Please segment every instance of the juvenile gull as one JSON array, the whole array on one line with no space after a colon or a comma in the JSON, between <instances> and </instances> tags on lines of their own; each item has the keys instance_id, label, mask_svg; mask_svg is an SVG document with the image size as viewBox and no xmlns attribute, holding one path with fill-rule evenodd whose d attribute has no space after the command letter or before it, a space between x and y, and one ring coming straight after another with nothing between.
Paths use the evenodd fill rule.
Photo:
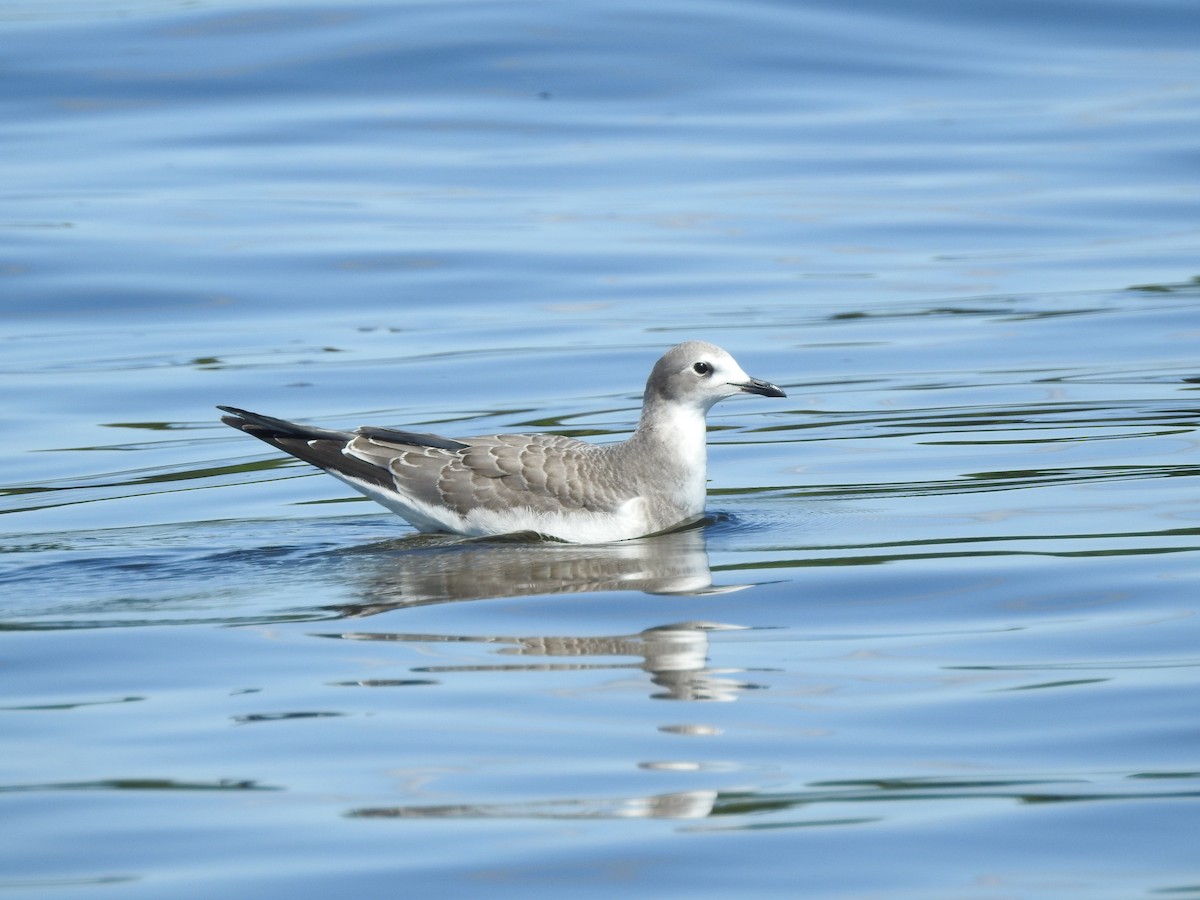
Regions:
<instances>
[{"instance_id":1,"label":"juvenile gull","mask_svg":"<svg viewBox=\"0 0 1200 900\"><path fill-rule=\"evenodd\" d=\"M627 441L599 446L554 434L501 434L454 439L366 425L350 432L311 427L222 405L223 422L318 467L396 513L424 532L442 531L476 536L531 531L568 542L593 543L624 540L669 529L702 515L706 492L706 413L719 400L740 393L785 397L779 386L748 376L727 351L706 342L690 341L674 346L656 363L647 382L639 424Z\"/></svg>"}]
</instances>

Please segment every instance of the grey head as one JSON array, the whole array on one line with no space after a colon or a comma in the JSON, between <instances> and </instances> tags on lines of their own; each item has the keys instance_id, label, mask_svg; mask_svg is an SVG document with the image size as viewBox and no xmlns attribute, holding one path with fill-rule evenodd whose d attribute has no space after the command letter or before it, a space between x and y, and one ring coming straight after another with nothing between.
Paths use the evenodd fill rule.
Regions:
<instances>
[{"instance_id":1,"label":"grey head","mask_svg":"<svg viewBox=\"0 0 1200 900\"><path fill-rule=\"evenodd\" d=\"M713 344L701 341L687 341L672 348L656 363L646 384L645 403L650 406L665 402L693 410L703 415L719 400L741 393L757 394L768 397L786 397L785 393L776 385L748 375L727 351Z\"/></svg>"}]
</instances>

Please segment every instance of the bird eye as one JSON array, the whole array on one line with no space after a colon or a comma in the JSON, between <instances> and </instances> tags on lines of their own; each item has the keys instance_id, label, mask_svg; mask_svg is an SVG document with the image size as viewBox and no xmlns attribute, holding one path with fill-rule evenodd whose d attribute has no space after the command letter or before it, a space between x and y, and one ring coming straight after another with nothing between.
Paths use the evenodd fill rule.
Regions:
<instances>
[{"instance_id":1,"label":"bird eye","mask_svg":"<svg viewBox=\"0 0 1200 900\"><path fill-rule=\"evenodd\" d=\"M712 365L708 362L700 361L693 364L693 369L698 375L705 376L711 375L714 370Z\"/></svg>"}]
</instances>

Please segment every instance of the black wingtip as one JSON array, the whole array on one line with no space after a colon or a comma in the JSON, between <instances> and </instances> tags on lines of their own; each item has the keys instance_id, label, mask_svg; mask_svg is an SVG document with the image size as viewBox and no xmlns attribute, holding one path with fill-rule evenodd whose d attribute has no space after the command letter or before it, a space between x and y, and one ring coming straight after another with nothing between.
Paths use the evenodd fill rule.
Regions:
<instances>
[{"instance_id":1,"label":"black wingtip","mask_svg":"<svg viewBox=\"0 0 1200 900\"><path fill-rule=\"evenodd\" d=\"M304 440L332 440L344 443L354 437L351 433L305 425L229 406L219 405L215 407L230 414L221 418L221 422L244 432L268 441L272 437L294 438Z\"/></svg>"},{"instance_id":2,"label":"black wingtip","mask_svg":"<svg viewBox=\"0 0 1200 900\"><path fill-rule=\"evenodd\" d=\"M268 418L252 412L231 406L217 405L216 408L229 414L221 417L222 422L232 427L244 430L244 426L253 424L266 425Z\"/></svg>"},{"instance_id":3,"label":"black wingtip","mask_svg":"<svg viewBox=\"0 0 1200 900\"><path fill-rule=\"evenodd\" d=\"M395 489L388 469L344 454L343 450L355 434L307 426L229 406L218 405L217 408L230 414L222 417L222 422L273 447L352 483L357 482L385 490Z\"/></svg>"}]
</instances>

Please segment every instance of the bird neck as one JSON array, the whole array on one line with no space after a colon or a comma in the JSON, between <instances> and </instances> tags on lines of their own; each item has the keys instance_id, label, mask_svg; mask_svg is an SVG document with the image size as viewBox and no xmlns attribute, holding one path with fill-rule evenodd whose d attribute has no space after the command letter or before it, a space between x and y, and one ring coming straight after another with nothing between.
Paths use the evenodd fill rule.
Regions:
<instances>
[{"instance_id":1,"label":"bird neck","mask_svg":"<svg viewBox=\"0 0 1200 900\"><path fill-rule=\"evenodd\" d=\"M648 452L664 469L692 473L702 484L706 477L706 429L705 410L693 406L670 402L648 394L645 400L639 424L628 443L639 447L642 452Z\"/></svg>"}]
</instances>

